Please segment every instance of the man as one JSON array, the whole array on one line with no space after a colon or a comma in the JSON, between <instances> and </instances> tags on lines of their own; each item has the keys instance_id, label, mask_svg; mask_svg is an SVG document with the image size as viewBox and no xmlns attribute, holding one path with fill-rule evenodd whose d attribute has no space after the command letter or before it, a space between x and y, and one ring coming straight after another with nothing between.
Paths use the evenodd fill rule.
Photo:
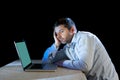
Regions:
<instances>
[{"instance_id":1,"label":"man","mask_svg":"<svg viewBox=\"0 0 120 80\"><path fill-rule=\"evenodd\" d=\"M54 33L53 31L54 41L55 41L52 45L51 47L47 48L47 49L44 54L42 60L43 63L47 63L51 62L56 64L59 66L60 66L72 69L81 70L86 76L88 80L119 80L118 77L118 75L115 69L114 65L111 60L105 48L101 42L96 35L93 34L89 32L81 31L77 31L76 26L72 19L70 18L62 18L57 21L56 22L54 26ZM61 49L59 49L59 48L61 44L65 44L65 46Z\"/></svg>"}]
</instances>

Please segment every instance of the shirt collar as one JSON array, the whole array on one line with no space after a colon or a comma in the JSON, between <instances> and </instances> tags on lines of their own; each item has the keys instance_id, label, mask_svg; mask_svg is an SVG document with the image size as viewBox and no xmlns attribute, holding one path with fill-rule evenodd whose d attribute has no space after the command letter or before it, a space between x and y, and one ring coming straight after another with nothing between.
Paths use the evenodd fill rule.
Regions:
<instances>
[{"instance_id":1,"label":"shirt collar","mask_svg":"<svg viewBox=\"0 0 120 80\"><path fill-rule=\"evenodd\" d=\"M72 39L70 44L69 42L67 45L69 47L70 46L74 46L76 44L77 40L77 36L78 32L74 34ZM80 32L80 31L79 30L79 32Z\"/></svg>"}]
</instances>

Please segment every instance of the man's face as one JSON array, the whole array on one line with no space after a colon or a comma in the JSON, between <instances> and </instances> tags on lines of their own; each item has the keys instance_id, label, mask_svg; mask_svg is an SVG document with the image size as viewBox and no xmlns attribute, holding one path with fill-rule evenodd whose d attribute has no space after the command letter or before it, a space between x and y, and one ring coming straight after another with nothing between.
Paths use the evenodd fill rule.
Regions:
<instances>
[{"instance_id":1,"label":"man's face","mask_svg":"<svg viewBox=\"0 0 120 80\"><path fill-rule=\"evenodd\" d=\"M70 43L72 39L74 32L73 34L72 27L69 31L66 27L63 26L65 25L60 25L57 27L55 27L55 32L58 39L62 44Z\"/></svg>"}]
</instances>

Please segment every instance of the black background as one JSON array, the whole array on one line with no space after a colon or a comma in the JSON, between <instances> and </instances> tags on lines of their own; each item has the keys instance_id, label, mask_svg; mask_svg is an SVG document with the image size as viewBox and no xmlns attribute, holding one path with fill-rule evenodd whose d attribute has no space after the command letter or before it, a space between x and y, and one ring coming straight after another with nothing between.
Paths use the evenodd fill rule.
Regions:
<instances>
[{"instance_id":1,"label":"black background","mask_svg":"<svg viewBox=\"0 0 120 80\"><path fill-rule=\"evenodd\" d=\"M82 6L83 7L77 6L75 6L68 4L65 5L67 7L61 7L62 5L53 5L54 7L45 6L41 6L37 5L33 6L34 5L30 4L27 6L20 5L16 4L17 5L9 5L11 6L4 5L2 6L1 15L0 37L0 55L1 53L0 60L0 66L2 66L9 63L10 62L15 60L19 58L18 57L13 41L16 41L25 40L27 44L30 54L31 58L34 59L41 59L46 48L50 46L53 43L52 28L53 25L56 20L57 19L61 17L69 17L73 19L77 26L78 30L87 31L89 31L97 35L103 43L107 50L116 68L117 72L119 72L120 63L119 48L119 26L118 22L119 18L118 19L119 15L117 8L117 6L107 5L105 8L106 4L103 6L99 5L98 7L97 4L95 6L89 5L86 8L86 5ZM56 6L61 6L59 7L61 8L57 8Z\"/></svg>"}]
</instances>

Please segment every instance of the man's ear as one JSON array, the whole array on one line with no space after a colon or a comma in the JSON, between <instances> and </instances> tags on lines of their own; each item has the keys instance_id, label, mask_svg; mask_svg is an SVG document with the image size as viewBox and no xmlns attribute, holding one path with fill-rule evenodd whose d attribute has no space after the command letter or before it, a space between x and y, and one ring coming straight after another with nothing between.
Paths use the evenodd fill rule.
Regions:
<instances>
[{"instance_id":1,"label":"man's ear","mask_svg":"<svg viewBox=\"0 0 120 80\"><path fill-rule=\"evenodd\" d=\"M71 33L76 33L76 29L73 25L70 30Z\"/></svg>"}]
</instances>

